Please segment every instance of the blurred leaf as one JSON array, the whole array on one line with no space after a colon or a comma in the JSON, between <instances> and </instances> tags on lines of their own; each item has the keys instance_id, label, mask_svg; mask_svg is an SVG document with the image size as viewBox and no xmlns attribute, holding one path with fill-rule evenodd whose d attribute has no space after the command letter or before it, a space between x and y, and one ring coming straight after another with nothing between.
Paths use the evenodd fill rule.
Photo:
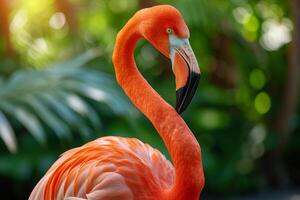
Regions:
<instances>
[{"instance_id":1,"label":"blurred leaf","mask_svg":"<svg viewBox=\"0 0 300 200\"><path fill-rule=\"evenodd\" d=\"M49 109L47 107L43 102L33 97L27 97L27 103L33 108L36 113L39 113L39 117L54 131L59 138L67 137L70 133L70 131L66 124L59 119L57 115L56 115Z\"/></svg>"},{"instance_id":2,"label":"blurred leaf","mask_svg":"<svg viewBox=\"0 0 300 200\"><path fill-rule=\"evenodd\" d=\"M17 148L16 139L15 134L11 126L7 120L5 116L1 111L0 113L0 136L8 148L11 152L16 152Z\"/></svg>"},{"instance_id":3,"label":"blurred leaf","mask_svg":"<svg viewBox=\"0 0 300 200\"><path fill-rule=\"evenodd\" d=\"M0 108L4 110L8 113L16 118L24 127L28 129L28 130L35 138L38 142L43 143L45 142L45 133L43 128L42 125L39 120L35 115L31 113L27 110L14 104L10 104L9 102L0 102Z\"/></svg>"},{"instance_id":4,"label":"blurred leaf","mask_svg":"<svg viewBox=\"0 0 300 200\"><path fill-rule=\"evenodd\" d=\"M82 54L77 57L62 63L54 64L56 65L51 66L51 68L64 68L69 67L76 68L84 66L86 64L93 59L99 56L100 54L100 49L91 49L86 52L87 53Z\"/></svg>"},{"instance_id":5,"label":"blurred leaf","mask_svg":"<svg viewBox=\"0 0 300 200\"><path fill-rule=\"evenodd\" d=\"M71 129L75 127L80 131L83 137L87 137L93 129L98 129L101 125L101 121L95 109L90 104L87 98L98 102L102 102L106 104L117 114L125 114L130 113L130 106L118 89L110 76L101 72L82 67L97 56L96 51L89 51L69 61L56 65L45 70L18 70L8 81L3 81L0 85L0 128L1 138L12 152L16 150L15 134L10 123L6 118L6 113L13 119L17 119L40 143L44 143L45 139L45 134L48 128L56 134L60 138L69 138L71 135ZM83 119L87 119L93 125L91 130L88 123Z\"/></svg>"}]
</instances>

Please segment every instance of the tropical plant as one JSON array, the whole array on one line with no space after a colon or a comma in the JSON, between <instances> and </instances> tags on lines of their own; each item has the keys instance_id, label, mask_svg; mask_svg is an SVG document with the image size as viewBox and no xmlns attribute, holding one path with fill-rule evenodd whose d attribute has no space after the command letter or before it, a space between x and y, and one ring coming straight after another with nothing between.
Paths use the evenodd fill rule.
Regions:
<instances>
[{"instance_id":1,"label":"tropical plant","mask_svg":"<svg viewBox=\"0 0 300 200\"><path fill-rule=\"evenodd\" d=\"M95 101L105 103L115 114L129 114L129 105L117 88L115 83L110 75L91 69L84 67L88 62L98 56L97 51L93 50L85 53L72 60L54 65L43 70L20 70L13 74L8 80L0 79L0 136L10 151L14 153L17 149L17 143L16 134L10 119L16 119L35 139L41 143L45 143L46 137L46 130L48 128L60 138L67 138L71 135L70 126L75 126L84 138L91 132L90 127L96 128L100 126L100 120L98 115L94 108L90 104L89 99ZM88 123L83 123L83 119L87 119Z\"/></svg>"}]
</instances>

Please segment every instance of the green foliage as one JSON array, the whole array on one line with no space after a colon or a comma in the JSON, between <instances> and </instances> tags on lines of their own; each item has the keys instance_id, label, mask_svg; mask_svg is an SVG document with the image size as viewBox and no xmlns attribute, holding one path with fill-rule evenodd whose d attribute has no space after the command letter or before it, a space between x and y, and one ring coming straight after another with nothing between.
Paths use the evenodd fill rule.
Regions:
<instances>
[{"instance_id":1,"label":"green foliage","mask_svg":"<svg viewBox=\"0 0 300 200\"><path fill-rule=\"evenodd\" d=\"M90 104L88 99L107 104L115 114L124 114L130 112L128 103L116 88L116 84L109 75L95 70L84 68L86 64L97 56L95 51L91 50L84 54L67 62L56 64L44 70L18 70L12 77L5 81L2 80L0 86L0 136L11 152L15 152L17 148L15 133L8 118L16 120L27 129L30 134L40 143L46 143L46 126L52 132L56 134L58 138L69 138L71 133L70 126L75 126L79 131L83 137L87 137L92 132L91 128L98 129L101 125L101 121L97 112ZM82 123L85 118L89 121Z\"/></svg>"},{"instance_id":2,"label":"green foliage","mask_svg":"<svg viewBox=\"0 0 300 200\"><path fill-rule=\"evenodd\" d=\"M287 1L261 0L232 0L228 1L216 0L161 0L157 1L145 0L109 0L105 1L93 0L80 0L72 1L76 29L70 25L66 12L56 9L54 0L42 1L37 4L35 0L23 0L12 3L10 31L15 54L7 57L4 53L5 41L0 37L0 80L0 150L0 187L6 188L19 199L27 198L31 189L62 152L104 135L120 135L126 137L135 137L157 148L167 155L167 150L151 124L143 115L136 115L136 111L115 83L111 57L116 34L139 7L148 3L166 3L178 7L186 21L191 33L190 41L201 68L202 78L196 95L187 111L182 115L201 145L204 169L206 178L205 192L223 195L262 190L268 187L265 174L269 169L261 164L267 154L276 147L280 141L274 129L274 120L280 107L290 52L288 48L294 27ZM174 79L169 61L162 57L146 40L138 43L135 53L135 58L141 72L158 93L172 105L175 101ZM298 163L299 135L293 134L285 155L289 162L292 174ZM300 129L299 107L291 123L293 133L298 133ZM18 150L14 155L8 152L3 141L12 153Z\"/></svg>"}]
</instances>

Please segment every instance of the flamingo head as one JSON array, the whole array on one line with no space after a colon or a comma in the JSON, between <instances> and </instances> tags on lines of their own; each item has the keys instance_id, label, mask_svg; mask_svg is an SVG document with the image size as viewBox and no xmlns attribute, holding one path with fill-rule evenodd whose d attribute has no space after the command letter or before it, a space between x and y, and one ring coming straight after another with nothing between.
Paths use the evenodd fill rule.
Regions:
<instances>
[{"instance_id":1,"label":"flamingo head","mask_svg":"<svg viewBox=\"0 0 300 200\"><path fill-rule=\"evenodd\" d=\"M140 34L165 56L171 59L172 65L172 69L174 73L176 82L176 111L180 114L187 108L193 97L197 88L200 77L200 70L194 53L189 43L189 30L180 12L174 7L167 5L162 5L144 9L138 12L137 15L141 20L139 27Z\"/></svg>"}]
</instances>

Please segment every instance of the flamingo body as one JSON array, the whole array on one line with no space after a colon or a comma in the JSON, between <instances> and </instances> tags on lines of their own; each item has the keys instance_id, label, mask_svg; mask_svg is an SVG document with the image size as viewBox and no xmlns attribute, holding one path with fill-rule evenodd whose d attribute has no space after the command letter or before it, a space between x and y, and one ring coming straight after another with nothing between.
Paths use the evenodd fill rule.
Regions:
<instances>
[{"instance_id":1,"label":"flamingo body","mask_svg":"<svg viewBox=\"0 0 300 200\"><path fill-rule=\"evenodd\" d=\"M134 15L117 35L113 57L113 61L118 82L133 103L151 122L163 140L168 150L174 166L158 151L136 139L116 137L102 137L81 147L70 150L63 154L40 181L31 193L30 200L59 200L63 199L74 200L90 199L95 200L198 200L204 184L204 178L200 147L195 137L180 115L186 108L195 93L200 76L200 72L197 61L188 40L189 36L189 31L180 13L176 8L166 5L162 5L141 10ZM142 38L146 39L164 55L171 59L172 67L176 80L176 105L175 109L162 99L160 95L154 90L138 71L134 58L134 49L137 42Z\"/></svg>"},{"instance_id":2,"label":"flamingo body","mask_svg":"<svg viewBox=\"0 0 300 200\"><path fill-rule=\"evenodd\" d=\"M146 144L134 138L124 138L111 136L109 137L103 137L86 144L78 148L73 149L66 152L60 157L48 171L35 188L29 200L40 199L80 199L103 200L152 200L157 199L160 191L167 190L174 184L174 169L170 162L157 150Z\"/></svg>"}]
</instances>

